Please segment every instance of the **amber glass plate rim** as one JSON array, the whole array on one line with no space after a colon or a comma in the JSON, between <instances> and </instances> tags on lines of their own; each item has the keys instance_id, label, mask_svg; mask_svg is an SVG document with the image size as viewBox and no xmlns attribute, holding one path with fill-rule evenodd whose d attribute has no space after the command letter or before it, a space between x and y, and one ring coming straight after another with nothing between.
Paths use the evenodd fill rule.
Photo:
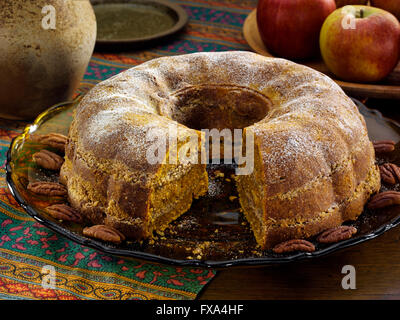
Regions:
<instances>
[{"instance_id":1,"label":"amber glass plate rim","mask_svg":"<svg viewBox=\"0 0 400 320\"><path fill-rule=\"evenodd\" d=\"M154 262L182 266L191 266L213 268L221 268L237 266L257 266L276 265L305 260L324 256L337 251L354 246L377 237L400 224L400 215L389 223L383 225L370 233L337 243L328 246L311 253L307 252L301 252L279 257L255 257L216 261L210 260L184 260L161 256L145 252L118 248L93 239L87 238L45 218L28 203L20 194L12 178L12 151L15 145L28 134L33 127L38 126L45 120L47 115L68 104L75 103L71 101L58 104L50 108L44 112L31 124L26 126L22 134L13 139L7 152L6 171L6 180L10 191L14 198L25 211L38 222L55 232L79 244L84 245L111 255L134 258ZM353 99L358 106L362 114L369 114L382 120L390 123L400 131L400 124L395 121L385 117L378 111L367 107L358 100Z\"/></svg>"}]
</instances>

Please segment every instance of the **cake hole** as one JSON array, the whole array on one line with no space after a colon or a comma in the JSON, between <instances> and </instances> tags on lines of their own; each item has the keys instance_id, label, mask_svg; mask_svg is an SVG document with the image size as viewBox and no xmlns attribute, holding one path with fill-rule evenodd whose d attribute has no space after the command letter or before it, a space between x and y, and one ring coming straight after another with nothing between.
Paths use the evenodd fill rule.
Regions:
<instances>
[{"instance_id":1,"label":"cake hole","mask_svg":"<svg viewBox=\"0 0 400 320\"><path fill-rule=\"evenodd\" d=\"M226 85L205 84L205 85L187 87L174 93L173 98L174 101L173 106L169 111L168 116L174 120L190 128L197 130L218 130L220 134L219 142L212 140L211 135L206 147L209 152L209 159L215 159L214 153L212 148L219 149L219 163L234 163L235 161L233 157L235 148L242 148L242 141L235 141L234 129L242 129L251 125L265 118L272 108L272 104L269 98L251 88ZM225 157L224 146L229 146L232 151L232 157Z\"/></svg>"},{"instance_id":2,"label":"cake hole","mask_svg":"<svg viewBox=\"0 0 400 320\"><path fill-rule=\"evenodd\" d=\"M265 118L273 106L269 98L251 88L228 85L210 85L191 86L174 93L174 97L176 100L169 116L174 120L190 128L198 130L207 129L242 129L255 123Z\"/></svg>"}]
</instances>

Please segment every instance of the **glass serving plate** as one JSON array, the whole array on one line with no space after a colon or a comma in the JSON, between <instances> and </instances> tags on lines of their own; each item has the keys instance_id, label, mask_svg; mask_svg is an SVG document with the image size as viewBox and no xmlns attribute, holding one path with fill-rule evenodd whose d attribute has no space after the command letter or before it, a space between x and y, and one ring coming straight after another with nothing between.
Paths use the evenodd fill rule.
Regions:
<instances>
[{"instance_id":1,"label":"glass serving plate","mask_svg":"<svg viewBox=\"0 0 400 320\"><path fill-rule=\"evenodd\" d=\"M208 171L210 182L208 195L194 202L190 210L170 225L163 235L157 235L153 241L136 242L128 240L120 245L109 244L85 237L82 232L84 226L56 220L46 214L44 208L53 203L67 200L59 197L46 197L33 194L26 189L29 181L58 181L58 175L38 167L32 161L32 154L44 147L30 139L31 134L44 134L52 132L67 134L74 110L79 102L79 98L74 101L56 105L40 115L33 124L27 126L22 134L13 140L7 156L7 182L12 194L18 202L34 219L56 232L78 243L110 254L176 265L189 265L205 267L221 267L251 265L268 265L279 264L319 257L363 242L377 237L400 223L400 205L374 211L366 209L356 222L352 223L359 231L353 238L334 244L319 244L312 239L316 247L316 251L312 253L275 254L271 251L262 251L257 248L252 232L240 211L233 180L230 176L234 168L222 165L209 166ZM366 121L371 140L391 139L400 142L400 125L393 121L383 117L378 111L369 109L358 101L355 101ZM395 151L386 158L378 158L379 163L389 161L400 165L400 152ZM396 185L393 189L400 191L400 186Z\"/></svg>"}]
</instances>

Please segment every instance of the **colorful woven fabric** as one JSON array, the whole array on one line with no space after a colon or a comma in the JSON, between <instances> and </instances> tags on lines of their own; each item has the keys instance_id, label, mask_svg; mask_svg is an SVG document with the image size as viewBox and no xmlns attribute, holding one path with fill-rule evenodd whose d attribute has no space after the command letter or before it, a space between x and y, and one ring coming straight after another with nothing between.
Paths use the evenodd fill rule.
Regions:
<instances>
[{"instance_id":1,"label":"colorful woven fabric","mask_svg":"<svg viewBox=\"0 0 400 320\"><path fill-rule=\"evenodd\" d=\"M194 299L198 293L215 275L215 271L197 268L182 268L114 257L77 244L62 237L36 222L21 209L9 192L5 180L5 167L6 155L11 139L21 132L26 123L0 119L0 299L57 299L61 300L80 299ZM174 1L184 7L190 18L189 23L185 30L174 37L170 42L148 50L121 54L107 54L95 53L91 61L80 90L84 91L92 85L139 63L161 56L204 51L249 50L242 35L242 25L247 15L256 5L256 0L207 1L203 0L195 1ZM55 271L56 281L54 290L42 286L49 268Z\"/></svg>"}]
</instances>

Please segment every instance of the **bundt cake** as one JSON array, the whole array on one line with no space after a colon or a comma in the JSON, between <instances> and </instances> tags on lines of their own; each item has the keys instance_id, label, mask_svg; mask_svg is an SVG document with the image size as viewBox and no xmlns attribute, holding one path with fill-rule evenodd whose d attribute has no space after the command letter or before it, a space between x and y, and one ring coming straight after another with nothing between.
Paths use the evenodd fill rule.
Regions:
<instances>
[{"instance_id":1,"label":"bundt cake","mask_svg":"<svg viewBox=\"0 0 400 320\"><path fill-rule=\"evenodd\" d=\"M282 59L268 58L249 52L198 53L154 59L124 72L98 84L82 99L76 111L70 129L61 179L67 185L70 203L93 223L112 226L131 238L142 239L151 237L153 232L165 229L169 223L188 210L193 200L207 193L208 181L205 162L197 163L181 161L180 154L204 157L205 143L204 129L240 129L254 137L254 169L247 174L237 176L236 182L241 206L261 248L268 249L280 242L295 238L305 238L358 217L371 194L379 190L380 178L376 164L373 146L368 137L365 123L352 100L328 77L309 68ZM162 141L167 141L164 152L153 150ZM160 161L149 161L148 154L154 154Z\"/></svg>"}]
</instances>

